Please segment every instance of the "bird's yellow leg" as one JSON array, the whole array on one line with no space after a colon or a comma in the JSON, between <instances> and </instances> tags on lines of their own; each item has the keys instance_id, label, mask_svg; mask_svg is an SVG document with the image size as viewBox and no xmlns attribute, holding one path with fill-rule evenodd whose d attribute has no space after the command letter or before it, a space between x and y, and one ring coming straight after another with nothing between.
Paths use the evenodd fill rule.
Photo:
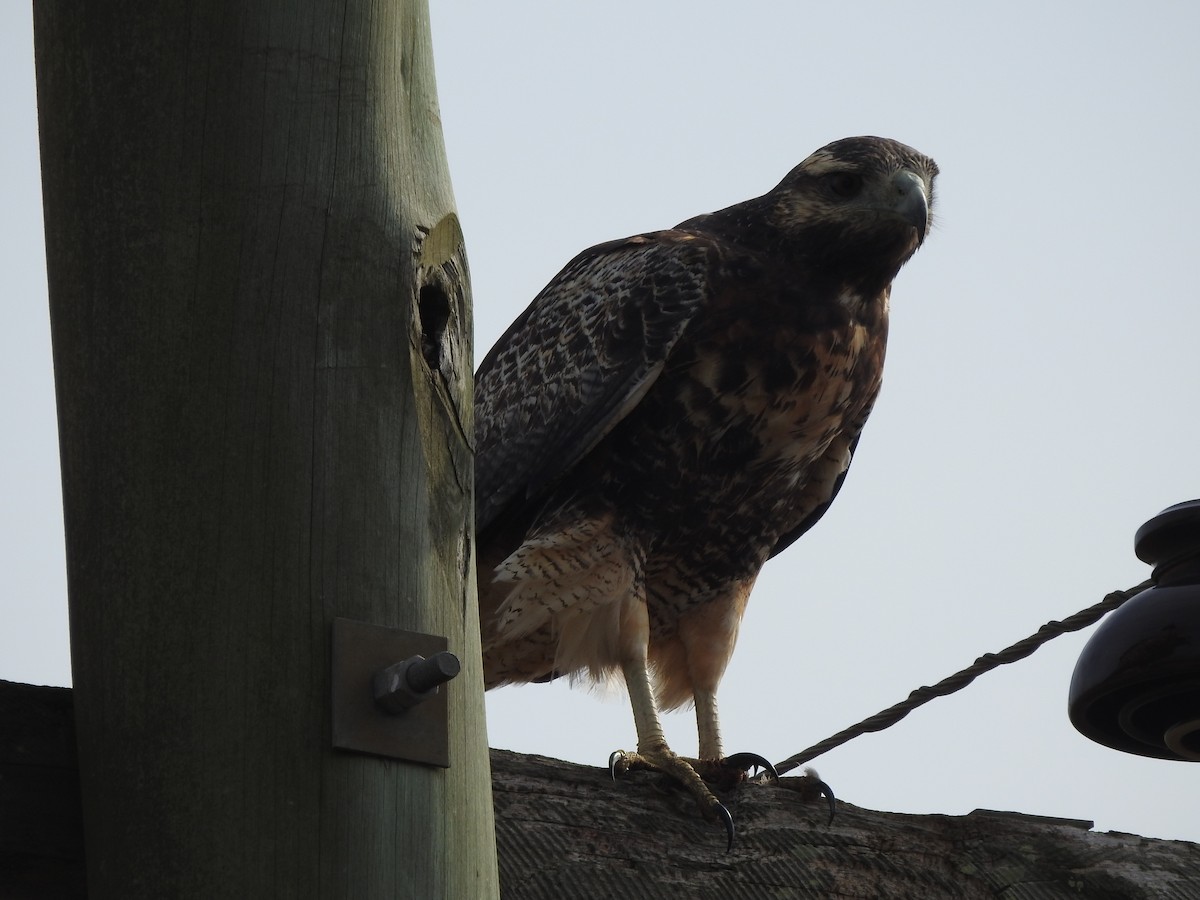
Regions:
<instances>
[{"instance_id":1,"label":"bird's yellow leg","mask_svg":"<svg viewBox=\"0 0 1200 900\"><path fill-rule=\"evenodd\" d=\"M625 600L621 614L618 653L632 708L638 737L638 753L647 756L665 753L673 755L667 745L649 676L648 653L650 632L647 606L643 599L635 596Z\"/></svg>"},{"instance_id":2,"label":"bird's yellow leg","mask_svg":"<svg viewBox=\"0 0 1200 900\"><path fill-rule=\"evenodd\" d=\"M691 765L707 783L727 788L745 779L748 770L757 767L771 773L774 778L779 777L769 761L755 753L739 753L725 758L722 748L715 690L696 688L694 692L699 739L699 758Z\"/></svg>"},{"instance_id":3,"label":"bird's yellow leg","mask_svg":"<svg viewBox=\"0 0 1200 900\"><path fill-rule=\"evenodd\" d=\"M706 817L721 819L725 824L731 848L734 834L732 818L727 810L713 794L690 763L676 754L667 745L649 676L648 661L649 621L645 603L638 599L627 602L621 618L620 652L622 669L632 706L638 738L637 753L619 751L610 758L610 766L614 774L632 769L646 768L659 771L670 776L693 796Z\"/></svg>"},{"instance_id":4,"label":"bird's yellow leg","mask_svg":"<svg viewBox=\"0 0 1200 900\"><path fill-rule=\"evenodd\" d=\"M666 742L649 677L646 657L644 651L640 657L623 661L622 668L633 711L638 739L638 753L653 753L667 748Z\"/></svg>"},{"instance_id":5,"label":"bird's yellow leg","mask_svg":"<svg viewBox=\"0 0 1200 900\"><path fill-rule=\"evenodd\" d=\"M696 689L694 694L699 740L699 759L719 760L723 755L715 690Z\"/></svg>"},{"instance_id":6,"label":"bird's yellow leg","mask_svg":"<svg viewBox=\"0 0 1200 900\"><path fill-rule=\"evenodd\" d=\"M678 636L685 652L687 677L695 705L699 742L699 758L691 765L706 782L727 788L745 779L747 769L758 767L774 773L770 762L754 753L740 753L726 758L723 753L716 694L718 686L732 652L753 579L748 579L731 587L729 594L720 601L701 606L679 619Z\"/></svg>"}]
</instances>

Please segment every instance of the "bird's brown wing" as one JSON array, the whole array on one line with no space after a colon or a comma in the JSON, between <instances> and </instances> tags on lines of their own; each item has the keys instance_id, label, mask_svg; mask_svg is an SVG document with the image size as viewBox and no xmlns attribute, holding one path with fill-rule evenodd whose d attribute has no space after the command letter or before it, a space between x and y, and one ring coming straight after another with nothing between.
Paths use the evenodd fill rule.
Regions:
<instances>
[{"instance_id":1,"label":"bird's brown wing","mask_svg":"<svg viewBox=\"0 0 1200 900\"><path fill-rule=\"evenodd\" d=\"M708 239L677 231L662 231L598 245L576 256L539 294L490 351L476 374L476 526L481 533L507 508L519 507L543 495L639 402L661 372L667 356L706 297L715 247Z\"/></svg>"}]
</instances>

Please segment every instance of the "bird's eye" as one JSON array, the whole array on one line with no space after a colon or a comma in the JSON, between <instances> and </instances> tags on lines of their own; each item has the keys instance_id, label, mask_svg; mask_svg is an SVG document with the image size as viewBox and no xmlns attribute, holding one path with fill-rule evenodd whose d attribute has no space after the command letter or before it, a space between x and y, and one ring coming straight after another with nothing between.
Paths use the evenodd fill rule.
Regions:
<instances>
[{"instance_id":1,"label":"bird's eye","mask_svg":"<svg viewBox=\"0 0 1200 900\"><path fill-rule=\"evenodd\" d=\"M859 194L862 188L863 180L861 176L855 173L847 172L835 172L827 176L826 181L832 193L843 199L851 199Z\"/></svg>"}]
</instances>

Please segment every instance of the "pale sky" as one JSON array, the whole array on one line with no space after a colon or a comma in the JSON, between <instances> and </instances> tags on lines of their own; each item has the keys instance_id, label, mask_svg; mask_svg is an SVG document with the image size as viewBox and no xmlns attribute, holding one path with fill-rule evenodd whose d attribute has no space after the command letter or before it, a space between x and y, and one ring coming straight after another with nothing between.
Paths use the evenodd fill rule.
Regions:
<instances>
[{"instance_id":1,"label":"pale sky","mask_svg":"<svg viewBox=\"0 0 1200 900\"><path fill-rule=\"evenodd\" d=\"M1193 174L1200 98L1200 8L1190 3L1008 3L1001 7L948 3L809 4L792 2L584 4L433 2L434 43L446 144L474 282L477 359L567 259L590 244L664 226L763 193L816 147L849 134L879 134L909 143L939 161L938 227L895 283L885 386L843 491L823 522L763 571L720 694L726 748L781 759L1002 647L1148 576L1131 549L1135 529L1166 505L1200 496L1200 294L1193 272L1200 235L1200 180ZM843 799L874 809L962 814L978 807L1095 820L1098 829L1200 841L1195 802L1200 766L1123 755L1082 738L1066 719L1067 686L1087 633L1059 638L1031 658L985 676L960 694L933 702L882 734L863 736L813 763ZM0 5L1 246L8 320L0 335L3 467L0 471L0 679L70 684L61 510L38 175L30 9L23 3ZM622 693L606 697L561 683L489 693L490 744L603 766L611 750L635 746L632 717ZM666 718L668 738L679 752L696 751L694 717L686 711Z\"/></svg>"}]
</instances>

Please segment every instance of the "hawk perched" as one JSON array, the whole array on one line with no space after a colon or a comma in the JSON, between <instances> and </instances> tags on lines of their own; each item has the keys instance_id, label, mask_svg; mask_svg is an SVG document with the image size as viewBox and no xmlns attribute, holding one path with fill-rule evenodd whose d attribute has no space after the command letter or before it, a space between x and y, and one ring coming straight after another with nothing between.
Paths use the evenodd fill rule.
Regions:
<instances>
[{"instance_id":1,"label":"hawk perched","mask_svg":"<svg viewBox=\"0 0 1200 900\"><path fill-rule=\"evenodd\" d=\"M892 278L923 242L930 223L936 163L900 142L859 136L832 143L813 153L765 195L663 230L601 244L579 254L547 285L490 351L476 374L476 515L484 665L487 687L580 673L599 679L621 673L629 691L638 737L637 753L624 756L626 766L648 764L682 780L706 810L730 818L690 764L668 749L658 712L695 702L702 763L722 760L716 697L754 581L763 564L814 525L837 494L881 383Z\"/></svg>"}]
</instances>

